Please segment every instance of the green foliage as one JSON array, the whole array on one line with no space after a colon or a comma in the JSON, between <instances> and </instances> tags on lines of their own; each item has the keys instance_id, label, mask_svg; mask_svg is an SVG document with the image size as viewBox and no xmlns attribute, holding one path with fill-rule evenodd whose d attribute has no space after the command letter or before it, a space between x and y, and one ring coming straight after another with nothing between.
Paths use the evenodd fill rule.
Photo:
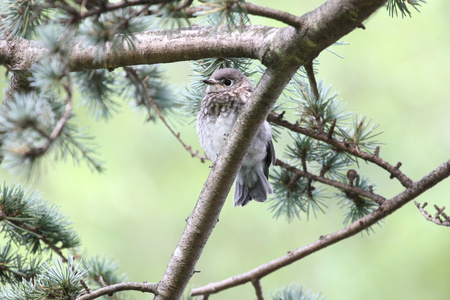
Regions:
<instances>
[{"instance_id":1,"label":"green foliage","mask_svg":"<svg viewBox=\"0 0 450 300\"><path fill-rule=\"evenodd\" d=\"M162 6L160 10L155 15L156 22L158 28L167 28L171 30L184 27L190 25L190 22L185 10L183 9L179 9L180 5L182 5L182 1L176 0L178 1L171 1Z\"/></svg>"},{"instance_id":2,"label":"green foliage","mask_svg":"<svg viewBox=\"0 0 450 300\"><path fill-rule=\"evenodd\" d=\"M336 93L330 94L331 87L327 87L320 81L318 85L319 99L315 99L313 92L303 70L300 70L292 79L283 95L289 102L294 104L295 113L297 117L296 125L310 129L319 134L325 134L359 150L370 151L374 150L379 144L374 138L381 133L376 131L378 125L347 112L345 105L338 99ZM311 211L317 218L317 212L324 212L329 193L326 186L292 171L292 170L281 169L272 171L271 180L276 196L270 198L270 208L276 219L283 215L290 223L295 217L300 219L302 211L309 217ZM291 165L304 172L331 179L341 183L348 183L345 173L357 163L357 158L345 152L337 151L328 143L296 133L289 133L291 139L286 146L285 155ZM349 209L346 219L359 218L370 208L378 206L367 198L364 206L360 206L361 210ZM351 200L351 195L343 193L345 199Z\"/></svg>"},{"instance_id":3,"label":"green foliage","mask_svg":"<svg viewBox=\"0 0 450 300\"><path fill-rule=\"evenodd\" d=\"M162 114L170 112L175 102L174 97L168 84L165 83L162 77L163 72L161 70L158 66L140 65L142 66L128 67L124 67L125 73L117 78L117 83L121 88L121 93L124 98L132 101L132 107L140 109L144 109L147 113L147 121L155 121L158 119L157 112L154 107L155 106Z\"/></svg>"},{"instance_id":4,"label":"green foliage","mask_svg":"<svg viewBox=\"0 0 450 300\"><path fill-rule=\"evenodd\" d=\"M0 39L10 39L18 37L26 38L28 39L32 37L36 29L41 23L45 16L42 12L41 6L46 1L36 0L3 0L0 9L0 14L2 17L0 25Z\"/></svg>"},{"instance_id":5,"label":"green foliage","mask_svg":"<svg viewBox=\"0 0 450 300\"><path fill-rule=\"evenodd\" d=\"M341 192L334 194L339 201L339 205L344 211L344 225L348 225L352 223L369 214L378 208L378 205L371 200L357 194L350 192L341 191ZM375 186L368 178L357 175L355 180L351 184L347 179L343 182L350 184L367 191L374 191ZM366 233L374 232L373 227L366 228ZM380 222L377 222L377 225L381 226Z\"/></svg>"},{"instance_id":6,"label":"green foliage","mask_svg":"<svg viewBox=\"0 0 450 300\"><path fill-rule=\"evenodd\" d=\"M19 94L15 93L11 99L5 104L0 112L0 138L2 142L0 149L0 153L3 158L3 166L17 174L21 174L28 178L35 174L42 157L46 154L48 149L53 150L55 159L66 159L70 157L77 163L82 159L87 161L89 166L94 170L101 171L102 169L101 163L95 158L95 153L86 141L89 140L78 128L69 122L65 125L60 136L53 140L51 139L51 135L56 125L61 118L64 107L53 98L38 93Z\"/></svg>"},{"instance_id":7,"label":"green foliage","mask_svg":"<svg viewBox=\"0 0 450 300\"><path fill-rule=\"evenodd\" d=\"M76 72L74 76L74 81L80 93L82 104L87 107L91 114L91 116L97 120L100 118L107 120L112 117L114 113L118 111L119 104L113 99L117 92L117 80L113 74L107 70L103 69L97 70L90 70L82 72Z\"/></svg>"},{"instance_id":8,"label":"green foliage","mask_svg":"<svg viewBox=\"0 0 450 300\"><path fill-rule=\"evenodd\" d=\"M84 289L80 282L85 277L87 270L83 268L80 263L76 264L71 256L67 263L63 263L61 259L53 258L52 263L44 263L41 269L41 273L37 275L34 280L23 280L22 282L0 287L0 299L18 300L27 299L31 300L34 299L74 299L79 296L80 296Z\"/></svg>"},{"instance_id":9,"label":"green foliage","mask_svg":"<svg viewBox=\"0 0 450 300\"><path fill-rule=\"evenodd\" d=\"M44 200L36 192L29 193L20 186L14 185L8 186L4 184L0 192L1 232L7 240L13 242L16 246L25 248L32 253L54 250L56 249L60 250L78 247L80 243L79 238L70 226L71 224L66 217L61 214L59 208Z\"/></svg>"},{"instance_id":10,"label":"green foliage","mask_svg":"<svg viewBox=\"0 0 450 300\"><path fill-rule=\"evenodd\" d=\"M100 17L94 17L86 18L81 24L79 28L79 37L85 41L90 45L98 47L99 50L95 53L97 60L101 60L103 57L107 48L107 44L108 42L113 55L120 55L120 52L128 48L134 48L134 37L133 33L143 31L149 29L151 19L145 16L137 15L135 11L130 9L120 9L117 10L101 14Z\"/></svg>"},{"instance_id":11,"label":"green foliage","mask_svg":"<svg viewBox=\"0 0 450 300\"><path fill-rule=\"evenodd\" d=\"M42 25L36 28L36 33L39 38L41 45L49 51L45 57L47 58L53 58L49 61L58 60L62 63L68 58L69 53L71 50L71 44L75 36L75 33L72 27L64 27L59 24L55 22L50 22L45 25ZM57 57L49 57L53 55Z\"/></svg>"},{"instance_id":12,"label":"green foliage","mask_svg":"<svg viewBox=\"0 0 450 300\"><path fill-rule=\"evenodd\" d=\"M297 114L300 116L298 121L300 125L322 132L324 131L328 131L334 119L335 119L341 123L345 123L349 117L349 113L345 111L347 106L337 98L338 94L334 93L330 95L331 86L326 87L322 81L318 81L318 87L320 98L316 100L310 85L301 71L294 76L287 89L294 95L289 98L289 100L297 105Z\"/></svg>"},{"instance_id":13,"label":"green foliage","mask_svg":"<svg viewBox=\"0 0 450 300\"><path fill-rule=\"evenodd\" d=\"M322 297L320 293L318 294L314 294L309 290L305 291L305 287L301 287L296 283L292 283L292 284L282 289L278 290L273 294L272 295L272 299L275 300L322 300L326 297Z\"/></svg>"},{"instance_id":14,"label":"green foliage","mask_svg":"<svg viewBox=\"0 0 450 300\"><path fill-rule=\"evenodd\" d=\"M419 12L418 6L419 7L420 7L422 3L426 3L426 1L422 0L390 0L386 2L386 7L392 17L395 15L397 18L399 11L402 17L408 16L411 17L411 13L409 9L409 7L411 7L415 9L415 10Z\"/></svg>"},{"instance_id":15,"label":"green foliage","mask_svg":"<svg viewBox=\"0 0 450 300\"><path fill-rule=\"evenodd\" d=\"M97 289L103 286L102 282L108 285L111 285L116 283L125 282L127 278L124 274L118 275L118 265L112 258L106 257L95 256L88 259L84 259L82 262L83 267L87 270L87 275L86 284L92 289ZM124 299L118 295L114 295L114 299ZM103 298L108 299L107 296Z\"/></svg>"},{"instance_id":16,"label":"green foliage","mask_svg":"<svg viewBox=\"0 0 450 300\"><path fill-rule=\"evenodd\" d=\"M242 30L244 25L245 25L251 22L245 10L242 5L246 1L215 0L203 0L203 10L196 15L207 15L208 17L207 21L214 26L213 32L216 32L219 26L225 24L230 31L235 30Z\"/></svg>"},{"instance_id":17,"label":"green foliage","mask_svg":"<svg viewBox=\"0 0 450 300\"><path fill-rule=\"evenodd\" d=\"M42 258L29 256L25 257L23 255L19 255L18 249L12 245L12 241L8 240L5 244L0 247L0 265L5 266L2 268L0 268L0 283L5 284L10 283L21 282L22 279L29 280L35 277L40 271L40 267L42 264Z\"/></svg>"},{"instance_id":18,"label":"green foliage","mask_svg":"<svg viewBox=\"0 0 450 300\"><path fill-rule=\"evenodd\" d=\"M7 242L0 247L0 281L3 285L0 289L0 299L74 299L84 291L81 280L88 284L92 289L102 287L101 281L107 284L112 284L125 281L125 276L117 274L118 265L112 259L101 257L92 257L76 263L72 257L66 259L63 252L74 252L80 245L79 237L73 230L67 217L61 214L59 208L42 199L36 192L30 194L20 186L16 185L7 186L5 183L0 190L0 239ZM59 258L50 259L55 253Z\"/></svg>"},{"instance_id":19,"label":"green foliage","mask_svg":"<svg viewBox=\"0 0 450 300\"><path fill-rule=\"evenodd\" d=\"M373 139L377 136L383 132L375 131L379 125L375 123L372 124L370 120L366 122L366 117L359 118L356 114L355 116L354 114L352 123L345 127L338 127L338 133L344 140L348 144L358 148L365 151L372 152L376 149L376 147L381 145L381 143Z\"/></svg>"},{"instance_id":20,"label":"green foliage","mask_svg":"<svg viewBox=\"0 0 450 300\"><path fill-rule=\"evenodd\" d=\"M311 211L316 217L318 212L324 212L324 208L326 208L325 201L328 197L323 188L321 187L313 187L309 179L302 177L283 168L273 168L271 175L271 179L274 192L277 196L269 198L270 210L274 213L274 217L277 218L284 216L289 223L296 218L301 219L301 212L304 212L308 217Z\"/></svg>"}]
</instances>

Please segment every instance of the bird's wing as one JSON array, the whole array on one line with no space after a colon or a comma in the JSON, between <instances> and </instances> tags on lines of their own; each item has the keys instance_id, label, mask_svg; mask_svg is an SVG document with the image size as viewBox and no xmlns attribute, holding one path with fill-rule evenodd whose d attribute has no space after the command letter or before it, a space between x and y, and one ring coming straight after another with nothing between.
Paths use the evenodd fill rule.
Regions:
<instances>
[{"instance_id":1,"label":"bird's wing","mask_svg":"<svg viewBox=\"0 0 450 300\"><path fill-rule=\"evenodd\" d=\"M265 160L264 173L268 179L268 176L269 168L271 164L274 165L276 161L275 150L273 144L272 139L269 139L266 149L266 155Z\"/></svg>"}]
</instances>

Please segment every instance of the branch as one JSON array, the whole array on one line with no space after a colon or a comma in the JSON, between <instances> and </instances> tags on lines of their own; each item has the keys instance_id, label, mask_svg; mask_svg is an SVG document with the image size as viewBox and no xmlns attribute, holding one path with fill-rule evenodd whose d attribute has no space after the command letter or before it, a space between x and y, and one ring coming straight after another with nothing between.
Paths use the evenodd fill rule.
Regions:
<instances>
[{"instance_id":1,"label":"branch","mask_svg":"<svg viewBox=\"0 0 450 300\"><path fill-rule=\"evenodd\" d=\"M163 115L161 113L158 107L155 102L152 98L147 92L146 94L147 100L148 100L158 116L163 123L182 145L191 155L193 157L198 157L203 164L208 158L199 154L199 151L193 151L191 146L187 145L181 138L179 132L177 133L173 130L167 122ZM148 89L147 86L146 81L150 78L147 76L143 79L142 83L146 91Z\"/></svg>"},{"instance_id":2,"label":"branch","mask_svg":"<svg viewBox=\"0 0 450 300\"><path fill-rule=\"evenodd\" d=\"M64 255L62 252L63 247L59 247L54 243L53 243L46 237L45 233L43 233L35 227L26 226L23 222L14 219L14 217L12 218L7 217L9 216L2 216L2 219L6 220L9 224L17 228L22 231L22 230L27 232L29 234L33 235L39 239L41 241L50 249L54 252L61 258L62 262L68 262L68 259Z\"/></svg>"},{"instance_id":3,"label":"branch","mask_svg":"<svg viewBox=\"0 0 450 300\"><path fill-rule=\"evenodd\" d=\"M315 98L315 101L319 101L320 99L320 94L318 89L317 84L315 77L313 66L313 62L312 61L304 65L307 74L308 80L312 91Z\"/></svg>"},{"instance_id":4,"label":"branch","mask_svg":"<svg viewBox=\"0 0 450 300\"><path fill-rule=\"evenodd\" d=\"M107 295L111 295L117 292L130 290L139 291L145 293L152 293L157 295L157 290L158 284L146 283L147 282L141 283L129 282L127 283L120 283L111 285L101 288L82 296L75 299L78 300L90 300L98 298Z\"/></svg>"},{"instance_id":5,"label":"branch","mask_svg":"<svg viewBox=\"0 0 450 300\"><path fill-rule=\"evenodd\" d=\"M211 34L213 27L209 26L204 27L195 26L176 30L152 30L134 34L133 47L129 47L125 42L119 56L112 48L111 43L107 43L103 53L103 57L99 59L99 46L94 46L84 41L75 40L71 48L70 59L71 71L81 71L93 69L112 69L126 66L146 64L166 63L216 57L244 57L262 60L269 45L280 29L266 26L248 26L238 34L232 34L226 26L219 28L215 34ZM16 37L13 41L0 40L0 64L10 65L11 71L28 70L39 57L46 54L48 50L40 45L38 41L30 41Z\"/></svg>"},{"instance_id":6,"label":"branch","mask_svg":"<svg viewBox=\"0 0 450 300\"><path fill-rule=\"evenodd\" d=\"M348 227L328 235L322 236L316 241L310 244L297 249L281 257L264 264L246 273L235 276L216 283L211 283L206 286L198 288L192 290L191 295L196 296L204 294L212 294L233 287L250 282L254 282L255 278L260 279L280 269L305 257L340 241L355 235L371 226L400 208L407 203L438 183L450 176L450 160L449 160L418 181L413 183L410 187L390 200L386 201L376 210L349 225Z\"/></svg>"},{"instance_id":7,"label":"branch","mask_svg":"<svg viewBox=\"0 0 450 300\"><path fill-rule=\"evenodd\" d=\"M281 68L293 64L297 65L311 61L323 50L356 28L387 0L329 0L317 9L300 17L299 22L304 25L298 30L292 27L276 28L265 26L247 26L238 33L229 31L226 24L216 30L211 26L201 27L195 26L174 30L159 31L152 30L134 34L133 47L128 47L125 42L119 56L111 48L111 42L107 45L102 58L98 59L99 47L91 45L79 40L74 42L70 56L71 71L80 71L94 69L112 69L125 66L147 64L165 63L215 57L243 57L261 60L263 64ZM29 69L31 65L37 58L49 50L40 46L39 41L29 41L18 38L11 41L5 40L0 40L0 64L8 64L13 71ZM146 1L137 0L117 3L109 3L108 7L112 9L128 6L132 3L137 4L147 4ZM280 59L286 61L280 65Z\"/></svg>"},{"instance_id":8,"label":"branch","mask_svg":"<svg viewBox=\"0 0 450 300\"><path fill-rule=\"evenodd\" d=\"M256 280L252 280L252 283L254 287L256 296L257 296L257 300L264 300L263 292L260 280L258 279Z\"/></svg>"},{"instance_id":9,"label":"branch","mask_svg":"<svg viewBox=\"0 0 450 300\"><path fill-rule=\"evenodd\" d=\"M246 2L242 6L248 14L265 17L276 20L280 21L288 25L298 28L302 27L304 24L303 20L299 17L286 12L266 7L260 6Z\"/></svg>"},{"instance_id":10,"label":"branch","mask_svg":"<svg viewBox=\"0 0 450 300\"><path fill-rule=\"evenodd\" d=\"M385 198L372 192L364 190L358 187L351 185L345 184L341 182L333 180L320 176L315 175L308 172L303 171L282 161L278 159L275 164L297 174L301 177L303 177L329 185L337 188L341 190L355 194L357 194L372 200L381 206L386 200Z\"/></svg>"},{"instance_id":11,"label":"branch","mask_svg":"<svg viewBox=\"0 0 450 300\"><path fill-rule=\"evenodd\" d=\"M69 119L71 114L73 102L72 99L72 92L73 94L72 88L73 88L70 74L70 70L66 70L65 75L67 78L67 83L63 83L63 86L67 94L66 103L65 108L63 114L60 119L56 124L52 132L48 137L48 141L45 145L41 147L36 149L32 149L28 151L23 155L27 156L31 156L36 157L45 154L50 147L56 139L60 136L63 131L64 127Z\"/></svg>"},{"instance_id":12,"label":"branch","mask_svg":"<svg viewBox=\"0 0 450 300\"><path fill-rule=\"evenodd\" d=\"M429 204L426 202L422 205L416 201L414 203L421 213L426 219L427 220L432 222L438 225L445 226L449 226L450 228L450 217L444 212L445 208L445 206L444 205L441 209L436 205L434 205L434 207L437 211L434 217L426 211L423 209ZM443 218L444 220L441 219Z\"/></svg>"},{"instance_id":13,"label":"branch","mask_svg":"<svg viewBox=\"0 0 450 300\"><path fill-rule=\"evenodd\" d=\"M395 177L404 187L408 187L412 185L413 181L403 173L399 169L392 165L382 159L377 155L362 151L352 145L340 141L333 138L327 134L318 132L308 128L303 128L296 124L291 123L279 117L272 113L268 117L268 121L286 128L292 131L297 132L310 137L327 143L335 147L338 151L342 151L350 154L354 156L373 163L384 169L389 172L391 176Z\"/></svg>"}]
</instances>

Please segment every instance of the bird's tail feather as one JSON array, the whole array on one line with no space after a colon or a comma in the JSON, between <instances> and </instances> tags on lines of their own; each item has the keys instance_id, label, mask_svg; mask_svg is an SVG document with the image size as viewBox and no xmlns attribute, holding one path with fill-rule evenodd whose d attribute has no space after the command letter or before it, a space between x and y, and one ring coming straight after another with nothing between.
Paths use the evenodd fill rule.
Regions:
<instances>
[{"instance_id":1,"label":"bird's tail feather","mask_svg":"<svg viewBox=\"0 0 450 300\"><path fill-rule=\"evenodd\" d=\"M261 172L256 172L257 177L255 183L251 184L252 188L249 188L249 183L242 179L240 175L237 176L235 185L234 194L234 206L244 206L252 199L259 202L263 202L267 200L267 195L272 193L272 188L268 180L265 175Z\"/></svg>"}]
</instances>

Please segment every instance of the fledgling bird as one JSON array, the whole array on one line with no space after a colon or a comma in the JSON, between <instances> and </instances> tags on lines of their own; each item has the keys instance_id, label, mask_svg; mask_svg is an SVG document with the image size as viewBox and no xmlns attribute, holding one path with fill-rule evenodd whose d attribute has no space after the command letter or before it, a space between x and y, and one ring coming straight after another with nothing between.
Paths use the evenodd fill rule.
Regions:
<instances>
[{"instance_id":1,"label":"fledgling bird","mask_svg":"<svg viewBox=\"0 0 450 300\"><path fill-rule=\"evenodd\" d=\"M215 71L210 78L202 81L207 85L206 94L201 103L201 108L197 118L197 131L200 143L207 157L214 162L218 157L235 122L253 91L253 83L237 69L226 68ZM264 120L244 158L236 178L234 194L234 206L244 206L252 199L262 203L267 199L267 195L272 193L272 188L268 180L269 166L275 163L275 153L271 136L271 128L268 122Z\"/></svg>"}]
</instances>

